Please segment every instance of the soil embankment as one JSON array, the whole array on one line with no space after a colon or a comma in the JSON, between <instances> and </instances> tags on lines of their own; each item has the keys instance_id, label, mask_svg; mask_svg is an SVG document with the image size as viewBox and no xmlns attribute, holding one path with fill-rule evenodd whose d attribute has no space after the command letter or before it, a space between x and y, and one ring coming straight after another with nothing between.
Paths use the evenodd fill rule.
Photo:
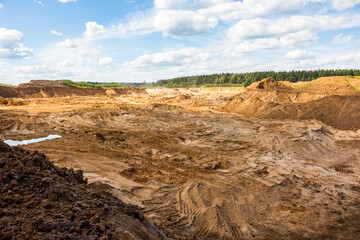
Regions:
<instances>
[{"instance_id":1,"label":"soil embankment","mask_svg":"<svg viewBox=\"0 0 360 240\"><path fill-rule=\"evenodd\" d=\"M360 129L360 96L354 87L348 84L336 84L333 80L326 84L321 85L323 79L313 81L304 84L309 89L305 90L290 87L288 83L278 82L272 79L265 79L262 81L251 85L240 94L234 97L234 99L220 109L223 111L236 113L251 117L270 119L315 119L336 128L346 130L355 130Z\"/></svg>"},{"instance_id":2,"label":"soil embankment","mask_svg":"<svg viewBox=\"0 0 360 240\"><path fill-rule=\"evenodd\" d=\"M139 88L78 88L68 87L60 81L33 80L28 83L19 85L15 87L10 87L0 86L0 97L7 98L43 98L66 97L95 96L114 96L128 94L136 93L140 93L144 94L146 93L145 89Z\"/></svg>"},{"instance_id":3,"label":"soil embankment","mask_svg":"<svg viewBox=\"0 0 360 240\"><path fill-rule=\"evenodd\" d=\"M70 170L65 168L58 168L48 161L45 155L36 151L30 152L17 147L11 148L0 140L0 239L159 239L165 236L147 220L139 207L126 204L107 193L90 187L83 178L83 172Z\"/></svg>"}]
</instances>

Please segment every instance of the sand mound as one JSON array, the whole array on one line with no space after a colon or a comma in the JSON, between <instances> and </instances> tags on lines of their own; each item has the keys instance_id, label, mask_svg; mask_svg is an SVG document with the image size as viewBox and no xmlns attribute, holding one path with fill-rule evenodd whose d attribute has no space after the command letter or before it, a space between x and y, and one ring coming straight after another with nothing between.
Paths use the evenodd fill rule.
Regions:
<instances>
[{"instance_id":1,"label":"sand mound","mask_svg":"<svg viewBox=\"0 0 360 240\"><path fill-rule=\"evenodd\" d=\"M309 82L289 83L291 82L277 82L270 78L265 79L251 85L240 94L235 96L233 100L220 109L227 112L233 112L247 116L270 119L315 119L339 129L348 130L355 130L360 128L360 96L357 92L358 84L360 87L360 79L347 77L332 77L328 78L322 78Z\"/></svg>"},{"instance_id":2,"label":"sand mound","mask_svg":"<svg viewBox=\"0 0 360 240\"><path fill-rule=\"evenodd\" d=\"M324 77L308 82L299 82L295 83L285 82L283 83L296 89L300 89L305 91L314 92L327 95L353 95L357 93L358 89L360 89L360 79L353 77L336 76L334 77Z\"/></svg>"},{"instance_id":3,"label":"sand mound","mask_svg":"<svg viewBox=\"0 0 360 240\"><path fill-rule=\"evenodd\" d=\"M194 96L191 94L180 94L182 95L178 95L176 98L179 100L187 100L192 98Z\"/></svg>"},{"instance_id":4,"label":"sand mound","mask_svg":"<svg viewBox=\"0 0 360 240\"><path fill-rule=\"evenodd\" d=\"M35 87L67 87L63 82L62 80L55 80L57 81L49 80L32 80L28 83L20 84L16 86L16 88L20 88Z\"/></svg>"},{"instance_id":5,"label":"sand mound","mask_svg":"<svg viewBox=\"0 0 360 240\"><path fill-rule=\"evenodd\" d=\"M293 102L289 101L279 101L279 97L275 93L272 97L262 98L257 95L250 95L245 96L238 96L222 108L223 111L237 113L253 117L269 119L315 119L336 128L346 130L355 130L360 129L360 95L348 96L341 96L335 95L308 101ZM286 100L290 100L293 98L289 98Z\"/></svg>"},{"instance_id":6,"label":"sand mound","mask_svg":"<svg viewBox=\"0 0 360 240\"><path fill-rule=\"evenodd\" d=\"M299 104L288 104L279 106L274 108L270 108L266 111L258 112L254 115L261 118L282 119L315 119L338 129L349 130L355 130L360 129L360 95L356 96L331 96L308 102Z\"/></svg>"},{"instance_id":7,"label":"sand mound","mask_svg":"<svg viewBox=\"0 0 360 240\"><path fill-rule=\"evenodd\" d=\"M247 88L251 89L255 89L272 90L292 90L292 87L277 81L272 78L266 78L261 81L257 82L256 82L252 84Z\"/></svg>"},{"instance_id":8,"label":"sand mound","mask_svg":"<svg viewBox=\"0 0 360 240\"><path fill-rule=\"evenodd\" d=\"M144 216L139 207L125 204L108 193L96 191L88 186L82 175L82 171L75 171L64 168L59 168L46 160L46 156L36 151L32 153L16 147L12 148L0 141L0 239L131 239L157 239L163 237L162 233L155 228Z\"/></svg>"}]
</instances>

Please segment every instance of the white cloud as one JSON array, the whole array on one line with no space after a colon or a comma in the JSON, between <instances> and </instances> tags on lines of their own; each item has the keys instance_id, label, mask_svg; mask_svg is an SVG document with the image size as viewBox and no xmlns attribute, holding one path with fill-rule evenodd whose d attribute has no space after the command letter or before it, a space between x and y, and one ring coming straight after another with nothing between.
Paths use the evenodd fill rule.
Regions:
<instances>
[{"instance_id":1,"label":"white cloud","mask_svg":"<svg viewBox=\"0 0 360 240\"><path fill-rule=\"evenodd\" d=\"M31 65L29 66L20 66L14 67L14 71L17 73L26 74L32 74L47 73L55 71L49 67L45 65Z\"/></svg>"},{"instance_id":2,"label":"white cloud","mask_svg":"<svg viewBox=\"0 0 360 240\"><path fill-rule=\"evenodd\" d=\"M334 36L333 40L333 44L338 44L347 43L351 41L353 37L352 35L347 35L347 36L342 33L339 34L335 36Z\"/></svg>"},{"instance_id":3,"label":"white cloud","mask_svg":"<svg viewBox=\"0 0 360 240\"><path fill-rule=\"evenodd\" d=\"M332 18L328 16L318 15L314 17L298 15L298 16L287 17L283 17L278 19L263 19L259 18L253 19L247 19L241 20L227 31L227 37L234 42L239 41L245 39L252 39L270 37L280 36L285 34L294 33L306 30L312 32L316 32L325 30L336 29L342 26L346 22L346 18Z\"/></svg>"},{"instance_id":4,"label":"white cloud","mask_svg":"<svg viewBox=\"0 0 360 240\"><path fill-rule=\"evenodd\" d=\"M92 39L114 38L118 38L125 37L126 33L126 31L125 27L121 24L117 25L111 25L110 27L106 28L102 25L99 24L95 22L87 22L86 25L86 30L84 33L85 38Z\"/></svg>"},{"instance_id":5,"label":"white cloud","mask_svg":"<svg viewBox=\"0 0 360 240\"><path fill-rule=\"evenodd\" d=\"M153 68L175 66L180 66L191 62L194 57L199 56L199 52L194 48L184 48L184 49L169 51L152 54L143 55L130 62L126 62L124 65L139 68Z\"/></svg>"},{"instance_id":6,"label":"white cloud","mask_svg":"<svg viewBox=\"0 0 360 240\"><path fill-rule=\"evenodd\" d=\"M164 9L178 9L184 4L188 1L186 0L155 0L154 2L154 6L155 8Z\"/></svg>"},{"instance_id":7,"label":"white cloud","mask_svg":"<svg viewBox=\"0 0 360 240\"><path fill-rule=\"evenodd\" d=\"M189 36L203 34L209 32L213 28L217 26L218 22L217 18L210 18L200 15L193 11L183 10L163 10L158 12L154 19L154 24L155 28L161 31L165 34L177 36Z\"/></svg>"},{"instance_id":8,"label":"white cloud","mask_svg":"<svg viewBox=\"0 0 360 240\"><path fill-rule=\"evenodd\" d=\"M285 57L286 59L291 60L302 60L314 58L315 56L314 54L305 50L297 50L289 52L285 55Z\"/></svg>"},{"instance_id":9,"label":"white cloud","mask_svg":"<svg viewBox=\"0 0 360 240\"><path fill-rule=\"evenodd\" d=\"M64 34L62 32L58 32L54 30L51 30L51 34L59 36L62 36Z\"/></svg>"},{"instance_id":10,"label":"white cloud","mask_svg":"<svg viewBox=\"0 0 360 240\"><path fill-rule=\"evenodd\" d=\"M99 65L102 66L113 66L115 64L114 60L110 57L102 57L104 58L100 58L99 61Z\"/></svg>"},{"instance_id":11,"label":"white cloud","mask_svg":"<svg viewBox=\"0 0 360 240\"><path fill-rule=\"evenodd\" d=\"M354 7L355 5L360 4L360 0L331 0L332 6L334 9L339 10L343 10Z\"/></svg>"},{"instance_id":12,"label":"white cloud","mask_svg":"<svg viewBox=\"0 0 360 240\"><path fill-rule=\"evenodd\" d=\"M77 46L77 40L66 39L65 41L59 43L60 46L63 47L69 48L73 48Z\"/></svg>"},{"instance_id":13,"label":"white cloud","mask_svg":"<svg viewBox=\"0 0 360 240\"><path fill-rule=\"evenodd\" d=\"M7 29L3 28L0 28L0 58L20 58L27 57L33 54L33 49L28 48L24 46L21 42L23 39L23 34L20 32L16 30Z\"/></svg>"},{"instance_id":14,"label":"white cloud","mask_svg":"<svg viewBox=\"0 0 360 240\"><path fill-rule=\"evenodd\" d=\"M59 2L64 3L72 2L76 2L78 0L58 0Z\"/></svg>"},{"instance_id":15,"label":"white cloud","mask_svg":"<svg viewBox=\"0 0 360 240\"><path fill-rule=\"evenodd\" d=\"M4 5L0 3L0 9L4 7Z\"/></svg>"},{"instance_id":16,"label":"white cloud","mask_svg":"<svg viewBox=\"0 0 360 240\"><path fill-rule=\"evenodd\" d=\"M300 46L305 46L317 40L318 40L318 36L311 33L311 32L304 30L306 31L301 31L294 33L287 34L278 38L277 37L265 38L261 38L250 40L241 41L240 43L235 43L235 45L231 47L226 51L233 55L239 54L240 55L247 53L256 52L262 52L265 50L269 50L273 49L293 47Z\"/></svg>"},{"instance_id":17,"label":"white cloud","mask_svg":"<svg viewBox=\"0 0 360 240\"><path fill-rule=\"evenodd\" d=\"M202 3L203 8L199 10L200 14L208 16L215 16L222 20L226 20L226 21L239 19L243 18L266 17L275 16L281 14L286 14L297 13L301 11L304 7L308 0L294 0L290 1L286 0L274 0L270 1L256 0L245 0L241 1L224 0L220 1L212 1L209 3Z\"/></svg>"},{"instance_id":18,"label":"white cloud","mask_svg":"<svg viewBox=\"0 0 360 240\"><path fill-rule=\"evenodd\" d=\"M13 67L13 75L18 79L17 81L21 80L20 81L24 82L28 81L32 79L62 79L67 78L72 76L74 75L65 68L61 68L56 66L40 65L28 65L26 66L19 66Z\"/></svg>"},{"instance_id":19,"label":"white cloud","mask_svg":"<svg viewBox=\"0 0 360 240\"><path fill-rule=\"evenodd\" d=\"M92 38L98 38L105 34L104 26L102 25L100 25L95 22L87 22L86 25L86 31L84 33L85 37Z\"/></svg>"}]
</instances>

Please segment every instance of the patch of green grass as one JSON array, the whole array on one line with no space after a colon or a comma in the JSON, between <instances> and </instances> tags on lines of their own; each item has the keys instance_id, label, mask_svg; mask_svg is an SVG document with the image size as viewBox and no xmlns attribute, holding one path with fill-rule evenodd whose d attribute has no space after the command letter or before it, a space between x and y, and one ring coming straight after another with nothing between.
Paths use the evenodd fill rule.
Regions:
<instances>
[{"instance_id":1,"label":"patch of green grass","mask_svg":"<svg viewBox=\"0 0 360 240\"><path fill-rule=\"evenodd\" d=\"M79 88L121 88L123 87L121 83L114 83L116 82L108 83L101 83L83 82L76 82L69 80L63 80L63 82L66 86L70 87Z\"/></svg>"},{"instance_id":2,"label":"patch of green grass","mask_svg":"<svg viewBox=\"0 0 360 240\"><path fill-rule=\"evenodd\" d=\"M13 85L10 84L6 84L0 83L0 86L12 87Z\"/></svg>"}]
</instances>

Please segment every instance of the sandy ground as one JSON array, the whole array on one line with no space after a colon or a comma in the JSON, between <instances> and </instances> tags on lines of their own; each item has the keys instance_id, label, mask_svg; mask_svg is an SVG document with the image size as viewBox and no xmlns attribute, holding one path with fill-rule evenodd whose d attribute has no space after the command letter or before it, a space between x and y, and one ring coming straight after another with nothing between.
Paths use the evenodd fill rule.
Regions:
<instances>
[{"instance_id":1,"label":"sandy ground","mask_svg":"<svg viewBox=\"0 0 360 240\"><path fill-rule=\"evenodd\" d=\"M147 94L136 94L119 97L81 97L71 98L25 99L23 106L0 106L0 137L13 140L59 134L62 138L24 146L30 150L38 150L46 154L50 161L61 167L82 169L89 182L96 184L100 182L108 184L108 190L125 202L138 205L144 209L146 217L173 239L360 239L360 131L337 130L316 120L261 120L246 117L233 113L224 113L219 110L243 89L237 88L219 88L215 89L200 89L197 93L184 89L149 89Z\"/></svg>"}]
</instances>

